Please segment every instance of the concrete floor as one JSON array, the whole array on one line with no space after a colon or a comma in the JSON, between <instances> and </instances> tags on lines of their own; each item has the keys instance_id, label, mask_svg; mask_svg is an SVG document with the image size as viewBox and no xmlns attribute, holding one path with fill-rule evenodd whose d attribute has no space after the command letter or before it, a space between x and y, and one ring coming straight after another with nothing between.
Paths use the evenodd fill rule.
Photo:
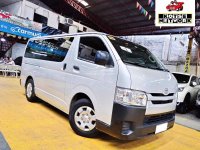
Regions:
<instances>
[{"instance_id":1,"label":"concrete floor","mask_svg":"<svg viewBox=\"0 0 200 150\"><path fill-rule=\"evenodd\" d=\"M197 118L195 114L196 112L196 110L193 110L188 113L186 114L178 114L177 112L176 117L176 123L190 128L200 131L200 118Z\"/></svg>"},{"instance_id":2,"label":"concrete floor","mask_svg":"<svg viewBox=\"0 0 200 150\"><path fill-rule=\"evenodd\" d=\"M160 150L179 149L184 150L188 149L195 150L199 150L200 146L200 132L176 124L173 129L163 133L153 136L147 137L143 139L135 141L125 142L120 141L104 134L94 139L90 139L81 137L76 135L71 129L69 124L67 115L64 114L43 102L35 103L27 103L24 93L24 89L20 87L19 83L19 79L10 78L6 78L0 77L0 131L4 136L11 149L16 150L54 150L87 149L103 150L122 149L151 150L150 149L156 150Z\"/></svg>"}]
</instances>

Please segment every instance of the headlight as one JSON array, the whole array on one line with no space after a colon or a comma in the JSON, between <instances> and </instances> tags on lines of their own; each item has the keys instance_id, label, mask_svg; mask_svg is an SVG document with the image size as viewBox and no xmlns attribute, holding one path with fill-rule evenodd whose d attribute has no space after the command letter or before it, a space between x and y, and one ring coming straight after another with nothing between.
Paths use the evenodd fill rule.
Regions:
<instances>
[{"instance_id":1,"label":"headlight","mask_svg":"<svg viewBox=\"0 0 200 150\"><path fill-rule=\"evenodd\" d=\"M184 87L180 87L179 89L178 87L178 92L182 92L184 89Z\"/></svg>"},{"instance_id":2,"label":"headlight","mask_svg":"<svg viewBox=\"0 0 200 150\"><path fill-rule=\"evenodd\" d=\"M131 90L127 89L117 88L115 99L116 102L119 103L125 104L127 105L142 106L146 106L147 101L147 97L146 93L145 93L141 91Z\"/></svg>"}]
</instances>

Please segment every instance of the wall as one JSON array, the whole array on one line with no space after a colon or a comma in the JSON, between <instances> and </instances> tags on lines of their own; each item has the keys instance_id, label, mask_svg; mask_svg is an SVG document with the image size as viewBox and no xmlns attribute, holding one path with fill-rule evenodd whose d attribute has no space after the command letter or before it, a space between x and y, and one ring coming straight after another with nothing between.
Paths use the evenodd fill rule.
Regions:
<instances>
[{"instance_id":1,"label":"wall","mask_svg":"<svg viewBox=\"0 0 200 150\"><path fill-rule=\"evenodd\" d=\"M22 7L22 1L20 1L15 3L14 3L7 6L3 7L0 8L1 9L15 15L20 16L21 15Z\"/></svg>"},{"instance_id":2,"label":"wall","mask_svg":"<svg viewBox=\"0 0 200 150\"><path fill-rule=\"evenodd\" d=\"M165 65L167 69L171 72L184 72L184 65ZM200 76L200 66L198 67L198 71L197 73L196 66L197 65L191 65L190 70L190 74L194 74L195 75Z\"/></svg>"},{"instance_id":3,"label":"wall","mask_svg":"<svg viewBox=\"0 0 200 150\"><path fill-rule=\"evenodd\" d=\"M64 23L66 18L65 17L53 12L50 8L43 3L38 0L31 0L27 1L25 1L24 6L22 13L22 17L27 18L27 17L31 20L33 20L34 14L35 11L36 13L46 17L48 18L48 26L52 27L56 29L58 29L58 26L59 22ZM86 27L88 32L90 32L94 31L94 30L81 24L77 22L73 21L73 26L75 26L78 28L76 29L73 27L70 29L70 33L73 33L78 30L83 31L83 27ZM32 1L32 2L30 2L28 1ZM49 17L50 16L52 17Z\"/></svg>"},{"instance_id":4,"label":"wall","mask_svg":"<svg viewBox=\"0 0 200 150\"><path fill-rule=\"evenodd\" d=\"M16 43L15 43L12 48L12 53L11 57L14 59L16 59L16 58L24 55L25 49L26 44Z\"/></svg>"},{"instance_id":5,"label":"wall","mask_svg":"<svg viewBox=\"0 0 200 150\"><path fill-rule=\"evenodd\" d=\"M131 36L125 37L126 39L131 41L142 45L147 48L155 55L161 60L165 62L179 62L184 63L185 61L186 54L188 47L188 43L189 39L188 38L188 34L178 34L176 35L157 35L139 36ZM196 62L197 58L197 47L195 44L195 42L193 42L192 53L192 57L191 61L194 63Z\"/></svg>"}]
</instances>

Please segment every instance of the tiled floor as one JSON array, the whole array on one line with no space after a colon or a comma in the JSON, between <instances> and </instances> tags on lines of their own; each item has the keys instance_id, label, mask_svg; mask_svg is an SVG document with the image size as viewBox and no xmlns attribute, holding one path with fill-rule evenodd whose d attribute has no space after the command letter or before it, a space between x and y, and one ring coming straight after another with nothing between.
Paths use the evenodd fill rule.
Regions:
<instances>
[{"instance_id":1,"label":"tiled floor","mask_svg":"<svg viewBox=\"0 0 200 150\"><path fill-rule=\"evenodd\" d=\"M6 78L0 77L0 131L1 131L12 150L66 150L70 149L77 150L92 149L99 150L125 149L148 150L169 150L173 149L182 150L189 150L187 149L196 150L200 150L200 132L192 129L181 126L176 124L173 129L163 133L156 135L144 138L140 140L135 141L123 142L103 134L95 139L90 139L81 137L76 135L71 129L68 120L67 115L64 114L50 106L42 102L38 103L31 103L27 102L24 93L24 89L20 87L19 83L19 79L11 78Z\"/></svg>"}]
</instances>

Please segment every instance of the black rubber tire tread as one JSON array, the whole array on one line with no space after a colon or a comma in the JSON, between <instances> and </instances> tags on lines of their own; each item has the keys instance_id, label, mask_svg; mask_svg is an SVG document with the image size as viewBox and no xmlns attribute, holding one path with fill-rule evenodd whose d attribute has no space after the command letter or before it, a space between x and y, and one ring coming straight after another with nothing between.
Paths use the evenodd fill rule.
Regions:
<instances>
[{"instance_id":1,"label":"black rubber tire tread","mask_svg":"<svg viewBox=\"0 0 200 150\"><path fill-rule=\"evenodd\" d=\"M190 95L187 94L184 100L184 102L180 103L177 107L177 109L176 109L178 113L185 114L189 111L189 105L190 99Z\"/></svg>"}]
</instances>

